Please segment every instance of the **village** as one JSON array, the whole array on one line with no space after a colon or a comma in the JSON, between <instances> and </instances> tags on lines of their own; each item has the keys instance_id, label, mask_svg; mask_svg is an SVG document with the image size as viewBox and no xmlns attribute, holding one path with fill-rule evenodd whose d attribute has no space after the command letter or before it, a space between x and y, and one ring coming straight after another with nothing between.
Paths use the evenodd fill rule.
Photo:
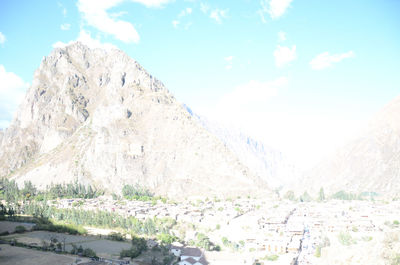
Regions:
<instances>
[{"instance_id":1,"label":"village","mask_svg":"<svg viewBox=\"0 0 400 265\"><path fill-rule=\"evenodd\" d=\"M116 213L122 216L133 216L140 220L167 217L174 219L179 224L187 224L185 233L172 229L171 233L180 238L188 245L195 240L197 234L201 232L206 234L212 242L223 247L219 252L204 250L204 254L185 261L182 257L180 265L234 264L319 264L330 247L338 242L345 247L353 244L361 247L365 244L371 244L376 240L380 240L384 234L399 228L388 225L400 217L400 202L394 201L389 203L369 201L351 201L333 200L322 202L295 202L287 200L270 200L243 198L225 200L213 199L197 200L184 203L157 203L129 200L115 200L105 196L95 199L64 199L51 202L59 208L69 208L78 206L83 210L95 210L100 209ZM170 246L175 255L183 249L181 244Z\"/></svg>"}]
</instances>

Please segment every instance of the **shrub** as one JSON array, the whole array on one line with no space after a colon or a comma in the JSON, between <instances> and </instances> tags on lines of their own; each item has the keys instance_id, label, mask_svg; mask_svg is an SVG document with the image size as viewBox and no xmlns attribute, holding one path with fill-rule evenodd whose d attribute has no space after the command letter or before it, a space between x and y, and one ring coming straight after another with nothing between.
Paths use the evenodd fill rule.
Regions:
<instances>
[{"instance_id":1,"label":"shrub","mask_svg":"<svg viewBox=\"0 0 400 265\"><path fill-rule=\"evenodd\" d=\"M213 246L213 244L205 234L199 233L198 233L196 242L196 246L203 248L206 250L211 250Z\"/></svg>"},{"instance_id":2,"label":"shrub","mask_svg":"<svg viewBox=\"0 0 400 265\"><path fill-rule=\"evenodd\" d=\"M354 200L359 199L356 194L348 193L345 191L342 190L332 195L333 200L334 199L345 200Z\"/></svg>"},{"instance_id":3,"label":"shrub","mask_svg":"<svg viewBox=\"0 0 400 265\"><path fill-rule=\"evenodd\" d=\"M273 255L275 254L267 256L264 258L269 261L274 261L278 260L279 256L277 255Z\"/></svg>"},{"instance_id":4,"label":"shrub","mask_svg":"<svg viewBox=\"0 0 400 265\"><path fill-rule=\"evenodd\" d=\"M15 233L22 233L26 232L26 228L23 226L19 225L15 227Z\"/></svg>"},{"instance_id":5,"label":"shrub","mask_svg":"<svg viewBox=\"0 0 400 265\"><path fill-rule=\"evenodd\" d=\"M144 238L139 238L134 236L132 239L132 247L129 249L122 250L120 253L120 256L121 258L126 257L135 258L139 256L142 252L147 250L147 246L146 241Z\"/></svg>"},{"instance_id":6,"label":"shrub","mask_svg":"<svg viewBox=\"0 0 400 265\"><path fill-rule=\"evenodd\" d=\"M321 245L318 245L316 249L315 256L316 257L318 258L321 257L321 249L322 249Z\"/></svg>"},{"instance_id":7,"label":"shrub","mask_svg":"<svg viewBox=\"0 0 400 265\"><path fill-rule=\"evenodd\" d=\"M113 232L108 235L108 239L115 241L125 241L125 236L122 234L118 232Z\"/></svg>"},{"instance_id":8,"label":"shrub","mask_svg":"<svg viewBox=\"0 0 400 265\"><path fill-rule=\"evenodd\" d=\"M157 239L161 241L162 243L166 244L170 244L178 240L179 239L175 236L168 234L164 233L157 235Z\"/></svg>"},{"instance_id":9,"label":"shrub","mask_svg":"<svg viewBox=\"0 0 400 265\"><path fill-rule=\"evenodd\" d=\"M93 258L97 257L96 252L89 248L85 248L82 252L82 255L86 257L90 257Z\"/></svg>"},{"instance_id":10,"label":"shrub","mask_svg":"<svg viewBox=\"0 0 400 265\"><path fill-rule=\"evenodd\" d=\"M296 200L296 199L295 195L293 191L289 190L289 192L288 190L284 196L284 199L287 199L292 201Z\"/></svg>"},{"instance_id":11,"label":"shrub","mask_svg":"<svg viewBox=\"0 0 400 265\"><path fill-rule=\"evenodd\" d=\"M338 237L339 242L343 245L348 246L352 244L355 244L356 242L351 236L349 233L345 232L341 232Z\"/></svg>"},{"instance_id":12,"label":"shrub","mask_svg":"<svg viewBox=\"0 0 400 265\"><path fill-rule=\"evenodd\" d=\"M363 236L361 239L364 241L370 241L374 238L371 236Z\"/></svg>"},{"instance_id":13,"label":"shrub","mask_svg":"<svg viewBox=\"0 0 400 265\"><path fill-rule=\"evenodd\" d=\"M134 247L129 248L131 249L126 249L121 251L120 254L120 258L128 257L133 258L134 258L138 257L141 253L141 252L138 248Z\"/></svg>"},{"instance_id":14,"label":"shrub","mask_svg":"<svg viewBox=\"0 0 400 265\"><path fill-rule=\"evenodd\" d=\"M133 200L138 200L147 201L152 199L153 195L149 190L145 188L140 186L138 184L134 186L130 185L124 185L124 186L122 190L123 197L126 199Z\"/></svg>"},{"instance_id":15,"label":"shrub","mask_svg":"<svg viewBox=\"0 0 400 265\"><path fill-rule=\"evenodd\" d=\"M400 264L400 255L399 253L397 254L393 257L391 261L391 265L396 265Z\"/></svg>"}]
</instances>

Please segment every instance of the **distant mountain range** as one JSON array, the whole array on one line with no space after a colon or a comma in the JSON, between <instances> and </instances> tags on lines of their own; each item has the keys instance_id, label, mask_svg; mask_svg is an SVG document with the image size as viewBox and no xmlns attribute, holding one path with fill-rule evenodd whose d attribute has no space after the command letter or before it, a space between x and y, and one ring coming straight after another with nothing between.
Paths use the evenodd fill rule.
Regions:
<instances>
[{"instance_id":1,"label":"distant mountain range","mask_svg":"<svg viewBox=\"0 0 400 265\"><path fill-rule=\"evenodd\" d=\"M272 189L278 189L290 183L299 179L300 175L299 169L285 157L283 153L271 147L267 146L263 143L243 133L240 129L212 121L196 114L187 106L185 106L194 118L196 118L203 127L216 136L232 151L236 154L239 160L264 180Z\"/></svg>"}]
</instances>

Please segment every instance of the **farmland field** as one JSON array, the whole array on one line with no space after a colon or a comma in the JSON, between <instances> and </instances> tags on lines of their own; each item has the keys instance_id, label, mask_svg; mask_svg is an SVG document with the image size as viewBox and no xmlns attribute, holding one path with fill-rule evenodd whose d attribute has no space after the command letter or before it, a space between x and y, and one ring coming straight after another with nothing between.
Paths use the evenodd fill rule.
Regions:
<instances>
[{"instance_id":1,"label":"farmland field","mask_svg":"<svg viewBox=\"0 0 400 265\"><path fill-rule=\"evenodd\" d=\"M13 233L14 232L16 227L19 226L24 226L27 230L31 230L32 228L35 224L33 223L14 222L4 221L0 221L0 233L9 232L9 233Z\"/></svg>"},{"instance_id":2,"label":"farmland field","mask_svg":"<svg viewBox=\"0 0 400 265\"><path fill-rule=\"evenodd\" d=\"M120 242L104 239L100 237L94 236L85 236L71 235L52 232L42 231L35 231L22 234L15 234L7 236L1 237L1 238L6 240L10 240L14 239L21 243L32 245L33 244L41 247L43 241L50 243L51 238L56 238L58 242L65 242L65 250L69 252L72 248L72 244L78 245L78 248L81 244L83 248L90 248L96 252L100 256L110 258L114 258L118 257L121 250L130 248L131 244L128 242Z\"/></svg>"},{"instance_id":3,"label":"farmland field","mask_svg":"<svg viewBox=\"0 0 400 265\"><path fill-rule=\"evenodd\" d=\"M44 264L48 264L67 265L72 264L76 261L76 257L68 255L62 255L49 252L38 251L19 247L14 247L7 245L0 245L1 248L0 253L0 264L5 265L14 265L16 264L21 265ZM83 261L89 259L79 258Z\"/></svg>"}]
</instances>

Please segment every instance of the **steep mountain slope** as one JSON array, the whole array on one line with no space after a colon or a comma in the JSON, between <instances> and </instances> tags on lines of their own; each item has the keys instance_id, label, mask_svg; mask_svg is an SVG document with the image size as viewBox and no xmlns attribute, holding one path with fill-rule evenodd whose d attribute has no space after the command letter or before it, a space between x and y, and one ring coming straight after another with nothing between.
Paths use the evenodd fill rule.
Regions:
<instances>
[{"instance_id":1,"label":"steep mountain slope","mask_svg":"<svg viewBox=\"0 0 400 265\"><path fill-rule=\"evenodd\" d=\"M319 165L312 171L307 173L304 188L317 190L322 186L332 192L342 190L356 192L361 192L366 191L377 192L383 195L400 195L400 95L387 105L370 122L367 128L360 137L349 143L334 155Z\"/></svg>"},{"instance_id":2,"label":"steep mountain slope","mask_svg":"<svg viewBox=\"0 0 400 265\"><path fill-rule=\"evenodd\" d=\"M0 149L0 176L8 176L20 183L28 179L42 188L51 183L70 182L76 180L112 191L120 191L125 183L138 183L149 188L157 193L183 197L202 194L237 194L243 192L268 191L265 183L236 157L219 139L203 128L169 92L161 82L151 76L135 61L119 50L91 49L81 43L77 42L62 48L56 48L49 56L44 58L39 68L35 73L33 83L10 126L3 134Z\"/></svg>"},{"instance_id":3,"label":"steep mountain slope","mask_svg":"<svg viewBox=\"0 0 400 265\"><path fill-rule=\"evenodd\" d=\"M238 158L241 162L247 166L265 181L266 181L269 187L276 189L285 186L294 181L297 181L300 176L299 172L296 168L281 152L263 144L263 143L252 138L245 134L239 129L217 123L196 114L188 107L186 106L190 114L202 124L204 128L205 128L220 139Z\"/></svg>"}]
</instances>

